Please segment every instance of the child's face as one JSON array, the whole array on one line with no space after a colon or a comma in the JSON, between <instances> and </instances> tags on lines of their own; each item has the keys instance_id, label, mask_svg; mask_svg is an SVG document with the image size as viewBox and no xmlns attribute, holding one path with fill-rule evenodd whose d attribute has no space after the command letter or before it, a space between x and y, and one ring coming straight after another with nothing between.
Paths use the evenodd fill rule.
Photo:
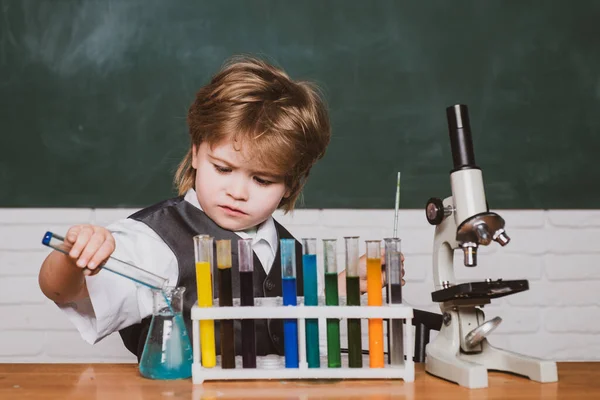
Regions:
<instances>
[{"instance_id":1,"label":"child's face","mask_svg":"<svg viewBox=\"0 0 600 400\"><path fill-rule=\"evenodd\" d=\"M266 168L255 161L244 156L244 152L236 151L229 140L225 140L221 143L211 146L205 142L198 147L194 146L192 164L196 171L195 187L199 202L204 211L216 224L225 229L233 231L244 230L255 226L265 221L277 208L283 198L289 195L282 176L275 175Z\"/></svg>"}]
</instances>

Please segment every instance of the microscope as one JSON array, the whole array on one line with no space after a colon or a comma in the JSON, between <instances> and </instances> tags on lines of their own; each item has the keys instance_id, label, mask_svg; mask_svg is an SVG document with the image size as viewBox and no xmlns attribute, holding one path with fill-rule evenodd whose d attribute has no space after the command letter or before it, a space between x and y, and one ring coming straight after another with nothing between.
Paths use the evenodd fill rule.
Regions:
<instances>
[{"instance_id":1,"label":"microscope","mask_svg":"<svg viewBox=\"0 0 600 400\"><path fill-rule=\"evenodd\" d=\"M440 331L433 341L426 346L426 372L469 388L482 388L488 386L487 370L498 370L525 376L540 382L554 382L558 380L556 363L507 351L491 346L486 337L501 323L501 317L496 317L486 321L481 307L489 303L492 299L528 290L528 280L486 280L482 282L457 283L454 274L454 250L461 249L464 255L464 265L471 268L477 266L477 250L480 245L488 246L493 240L503 246L511 241L504 229L505 221L498 214L489 211L484 191L482 171L475 163L467 105L459 104L446 108L454 169L450 173L452 196L442 200L435 198L429 199L425 209L428 222L435 226L433 253L433 275L435 290L432 294L433 301L439 303L443 316L443 323Z\"/></svg>"}]
</instances>

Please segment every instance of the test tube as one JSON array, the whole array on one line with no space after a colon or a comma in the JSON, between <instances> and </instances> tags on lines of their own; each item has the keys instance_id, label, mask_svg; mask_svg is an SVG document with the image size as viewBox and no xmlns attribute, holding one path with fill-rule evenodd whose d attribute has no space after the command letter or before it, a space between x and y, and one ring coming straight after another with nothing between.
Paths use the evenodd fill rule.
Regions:
<instances>
[{"instance_id":1,"label":"test tube","mask_svg":"<svg viewBox=\"0 0 600 400\"><path fill-rule=\"evenodd\" d=\"M382 285L381 244L381 240L366 240L367 270L367 293L369 306L382 306ZM383 334L383 320L380 318L370 318L368 323L369 331L369 350L370 368L384 368Z\"/></svg>"},{"instance_id":2,"label":"test tube","mask_svg":"<svg viewBox=\"0 0 600 400\"><path fill-rule=\"evenodd\" d=\"M384 238L387 282L386 289L387 304L402 304L401 265L401 239L397 238ZM389 363L392 365L400 365L404 364L403 336L403 320L399 319L392 319L388 321L388 351Z\"/></svg>"},{"instance_id":3,"label":"test tube","mask_svg":"<svg viewBox=\"0 0 600 400\"><path fill-rule=\"evenodd\" d=\"M282 283L283 306L297 306L296 276L295 239L280 239L281 253ZM298 340L298 330L297 319L284 319L284 346L285 368L299 368Z\"/></svg>"},{"instance_id":4,"label":"test tube","mask_svg":"<svg viewBox=\"0 0 600 400\"><path fill-rule=\"evenodd\" d=\"M254 306L253 262L253 258L252 239L238 239L238 254L240 277L240 306ZM242 362L243 368L256 368L256 350L255 327L255 323L254 319L242 319L241 324L242 348Z\"/></svg>"},{"instance_id":5,"label":"test tube","mask_svg":"<svg viewBox=\"0 0 600 400\"><path fill-rule=\"evenodd\" d=\"M323 239L324 258L325 280L325 301L327 306L339 306L338 277L337 256L336 252L337 246L337 239ZM339 319L336 318L326 319L327 335L327 355L329 368L341 368L340 336Z\"/></svg>"},{"instance_id":6,"label":"test tube","mask_svg":"<svg viewBox=\"0 0 600 400\"><path fill-rule=\"evenodd\" d=\"M317 271L317 259L316 250L317 240L314 238L302 238L303 248L303 257L302 255L303 270L304 305L309 306L318 306ZM319 338L319 332L318 319L310 318L305 319L306 337L306 349L308 368L320 368Z\"/></svg>"},{"instance_id":7,"label":"test tube","mask_svg":"<svg viewBox=\"0 0 600 400\"><path fill-rule=\"evenodd\" d=\"M198 304L199 307L212 307L213 303L212 276L211 275L213 259L213 238L206 235L195 235L194 240L195 258ZM216 364L216 354L215 343L214 320L199 320L200 330L200 338L202 362L202 366L206 368L213 368Z\"/></svg>"},{"instance_id":8,"label":"test tube","mask_svg":"<svg viewBox=\"0 0 600 400\"><path fill-rule=\"evenodd\" d=\"M116 274L130 279L136 282L152 289L163 290L167 286L168 280L134 265L120 260L114 257L109 257L106 262L102 265L102 268ZM71 245L65 242L63 236L50 232L46 232L42 240L42 244L62 253L68 255L72 247Z\"/></svg>"},{"instance_id":9,"label":"test tube","mask_svg":"<svg viewBox=\"0 0 600 400\"><path fill-rule=\"evenodd\" d=\"M360 293L359 270L358 237L345 237L346 279L346 294L348 306L360 306ZM361 320L348 318L347 322L348 330L347 334L348 340L348 359L350 368L362 368L362 354L361 331Z\"/></svg>"},{"instance_id":10,"label":"test tube","mask_svg":"<svg viewBox=\"0 0 600 400\"><path fill-rule=\"evenodd\" d=\"M216 240L217 256L218 281L219 289L219 307L229 306L233 306L232 283L232 275L231 240ZM220 327L221 368L225 369L231 369L235 368L235 358L234 331L233 320L220 320Z\"/></svg>"}]
</instances>

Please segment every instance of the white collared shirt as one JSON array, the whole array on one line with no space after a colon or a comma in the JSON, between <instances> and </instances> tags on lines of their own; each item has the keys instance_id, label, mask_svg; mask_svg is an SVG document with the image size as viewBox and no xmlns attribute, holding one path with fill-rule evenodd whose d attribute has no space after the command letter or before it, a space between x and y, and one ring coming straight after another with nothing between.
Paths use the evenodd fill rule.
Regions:
<instances>
[{"instance_id":1,"label":"white collared shirt","mask_svg":"<svg viewBox=\"0 0 600 400\"><path fill-rule=\"evenodd\" d=\"M152 314L153 302L151 290L113 273L102 271L96 275L85 278L90 298L66 305L59 305L87 342L93 344L112 333L139 322L143 319ZM176 285L179 272L176 256L158 234L144 223L131 219L123 219L106 227L115 237L116 247L112 256L169 279L169 285ZM242 238L253 238L253 249L268 275L277 252L278 240L274 219L270 217L253 232L242 231L235 233ZM183 200L202 210L194 190L190 188Z\"/></svg>"},{"instance_id":2,"label":"white collared shirt","mask_svg":"<svg viewBox=\"0 0 600 400\"><path fill-rule=\"evenodd\" d=\"M256 228L245 231L239 231L233 232L244 239L253 238L252 246L253 250L259 259L264 269L266 274L268 274L275 258L278 246L278 237L274 221L272 217L270 217ZM202 207L199 203L196 193L194 189L189 189L184 198L187 201L194 206L203 211Z\"/></svg>"}]
</instances>

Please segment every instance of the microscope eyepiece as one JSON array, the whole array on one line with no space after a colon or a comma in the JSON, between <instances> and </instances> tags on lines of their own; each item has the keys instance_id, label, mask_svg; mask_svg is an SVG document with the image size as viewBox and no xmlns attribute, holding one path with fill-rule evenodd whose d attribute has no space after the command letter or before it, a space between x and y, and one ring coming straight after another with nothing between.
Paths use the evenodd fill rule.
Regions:
<instances>
[{"instance_id":1,"label":"microscope eyepiece","mask_svg":"<svg viewBox=\"0 0 600 400\"><path fill-rule=\"evenodd\" d=\"M452 156L454 166L454 170L469 169L478 168L475 162L474 152L473 148L470 123L467 106L462 104L457 104L446 109Z\"/></svg>"}]
</instances>

